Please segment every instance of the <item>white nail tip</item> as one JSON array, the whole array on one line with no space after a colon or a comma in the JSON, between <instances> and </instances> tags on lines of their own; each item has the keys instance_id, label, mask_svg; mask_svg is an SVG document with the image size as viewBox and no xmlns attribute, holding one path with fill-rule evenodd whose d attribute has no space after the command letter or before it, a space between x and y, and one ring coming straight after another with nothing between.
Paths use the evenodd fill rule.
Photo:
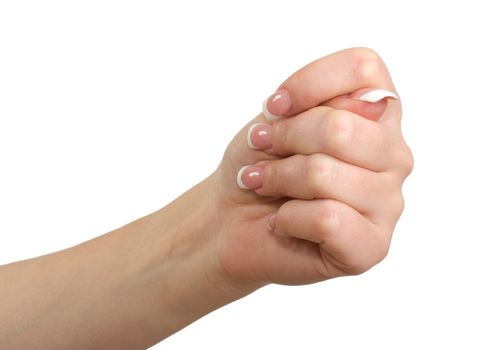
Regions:
<instances>
[{"instance_id":1,"label":"white nail tip","mask_svg":"<svg viewBox=\"0 0 488 350\"><path fill-rule=\"evenodd\" d=\"M267 106L268 98L264 100L262 108L263 110L263 114L266 120L267 119L269 121L275 121L281 118L282 117L270 113Z\"/></svg>"},{"instance_id":2,"label":"white nail tip","mask_svg":"<svg viewBox=\"0 0 488 350\"><path fill-rule=\"evenodd\" d=\"M260 123L255 123L257 124L253 124L249 129L247 135L247 143L250 148L255 150L258 149L258 148L253 145L251 136L254 129Z\"/></svg>"},{"instance_id":3,"label":"white nail tip","mask_svg":"<svg viewBox=\"0 0 488 350\"><path fill-rule=\"evenodd\" d=\"M394 93L390 91L382 89L376 89L368 92L358 97L355 98L358 100L373 103L377 102L385 98L389 98L398 99L398 96Z\"/></svg>"},{"instance_id":4,"label":"white nail tip","mask_svg":"<svg viewBox=\"0 0 488 350\"><path fill-rule=\"evenodd\" d=\"M237 178L237 184L240 189L246 190L250 189L242 182L242 175L243 171L249 166L244 166L238 171Z\"/></svg>"}]
</instances>

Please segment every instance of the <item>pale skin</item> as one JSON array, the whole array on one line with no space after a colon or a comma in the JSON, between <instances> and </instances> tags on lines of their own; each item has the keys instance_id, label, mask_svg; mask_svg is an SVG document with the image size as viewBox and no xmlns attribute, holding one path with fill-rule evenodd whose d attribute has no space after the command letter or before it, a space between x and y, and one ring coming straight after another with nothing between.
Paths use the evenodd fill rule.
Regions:
<instances>
[{"instance_id":1,"label":"pale skin","mask_svg":"<svg viewBox=\"0 0 488 350\"><path fill-rule=\"evenodd\" d=\"M362 273L381 261L387 254L394 227L403 209L402 183L413 167L412 155L401 134L401 100L385 100L375 103L356 101L353 97L364 89L381 88L396 92L384 63L372 50L355 47L322 58L296 72L279 87L290 93L291 105L277 122L268 122L260 114L241 130L229 145L219 166L214 173L164 208L114 231L66 250L0 267L0 349L144 349L162 340L203 316L268 284L308 284L340 276ZM246 141L249 128L256 123L268 125L271 147L264 150L250 148ZM257 164L261 172L257 189L243 190L236 185L236 176L241 166ZM280 106L275 106L274 113L280 112Z\"/></svg>"}]
</instances>

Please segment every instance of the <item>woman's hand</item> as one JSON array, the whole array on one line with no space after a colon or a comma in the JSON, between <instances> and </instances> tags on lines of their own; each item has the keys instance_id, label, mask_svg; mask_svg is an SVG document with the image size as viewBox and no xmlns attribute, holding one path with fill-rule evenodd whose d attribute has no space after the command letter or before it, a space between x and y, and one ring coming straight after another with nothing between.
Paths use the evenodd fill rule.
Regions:
<instances>
[{"instance_id":1,"label":"woman's hand","mask_svg":"<svg viewBox=\"0 0 488 350\"><path fill-rule=\"evenodd\" d=\"M285 116L274 122L269 122L261 114L239 132L227 149L221 165L212 176L217 228L214 232L215 256L222 274L232 283L245 287L260 286L268 283L293 284L306 284L344 275L362 273L383 259L387 253L394 227L403 209L402 184L412 168L412 156L400 132L401 106L399 99L382 99L374 104L356 99L375 88L395 91L387 70L380 58L372 50L360 48L346 50L323 58L303 68L288 79L265 105L266 112Z\"/></svg>"},{"instance_id":2,"label":"woman's hand","mask_svg":"<svg viewBox=\"0 0 488 350\"><path fill-rule=\"evenodd\" d=\"M385 66L375 53L367 49L350 49L323 58L293 74L267 102L264 109L268 119L279 119L271 123L262 113L240 131L228 147L219 168L205 180L162 209L104 235L65 250L0 267L0 348L99 349L145 349L208 313L269 283L305 284L347 274L361 273L377 263L386 255L394 226L403 208L401 186L412 167L412 156L402 137L400 129L401 108L399 99L385 100L385 91L373 93L369 90L380 88L395 92Z\"/></svg>"}]
</instances>

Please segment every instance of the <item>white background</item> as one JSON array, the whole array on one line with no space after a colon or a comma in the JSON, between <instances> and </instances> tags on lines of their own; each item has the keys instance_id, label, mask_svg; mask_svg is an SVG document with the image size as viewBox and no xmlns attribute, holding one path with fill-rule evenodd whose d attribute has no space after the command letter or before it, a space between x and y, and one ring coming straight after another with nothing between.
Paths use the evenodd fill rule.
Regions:
<instances>
[{"instance_id":1,"label":"white background","mask_svg":"<svg viewBox=\"0 0 488 350\"><path fill-rule=\"evenodd\" d=\"M59 250L99 235L160 208L213 171L234 134L260 111L261 103L288 75L316 58L350 46L372 46L387 63L404 103L404 133L415 155L416 168L405 184L406 210L397 227L388 259L362 276L334 280L303 287L270 286L209 315L153 348L158 349L290 349L303 348L338 349L487 349L488 304L487 172L488 143L486 17L481 1L431 2L355 1L268 1L264 2L198 1L4 1L0 2L0 264Z\"/></svg>"}]
</instances>

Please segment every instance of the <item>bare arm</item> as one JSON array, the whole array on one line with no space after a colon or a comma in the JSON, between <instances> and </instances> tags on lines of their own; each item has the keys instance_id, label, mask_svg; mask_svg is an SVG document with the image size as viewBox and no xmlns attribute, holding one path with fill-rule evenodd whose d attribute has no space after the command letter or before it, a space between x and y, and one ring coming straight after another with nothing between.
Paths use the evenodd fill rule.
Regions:
<instances>
[{"instance_id":1,"label":"bare arm","mask_svg":"<svg viewBox=\"0 0 488 350\"><path fill-rule=\"evenodd\" d=\"M205 180L162 209L112 232L64 251L0 267L0 348L32 349L143 349L160 341L204 315L269 283L307 284L345 275L362 273L383 259L387 252L394 226L403 209L402 184L412 167L412 157L400 133L401 107L399 99L389 100L371 98L371 87L395 91L386 68L374 52L366 49L350 49L322 58L297 72L281 85L280 92L267 102L267 112L283 117L272 123L261 114L242 129L229 145L217 170ZM369 102L357 100L368 94Z\"/></svg>"},{"instance_id":2,"label":"bare arm","mask_svg":"<svg viewBox=\"0 0 488 350\"><path fill-rule=\"evenodd\" d=\"M202 237L214 229L210 221L211 206L201 201L212 197L205 193L208 189L208 180L201 183L163 209L100 237L74 247L52 254L0 267L0 349L142 349L154 344L211 311L244 295L242 290L235 289L223 282L209 255L208 245Z\"/></svg>"}]
</instances>

